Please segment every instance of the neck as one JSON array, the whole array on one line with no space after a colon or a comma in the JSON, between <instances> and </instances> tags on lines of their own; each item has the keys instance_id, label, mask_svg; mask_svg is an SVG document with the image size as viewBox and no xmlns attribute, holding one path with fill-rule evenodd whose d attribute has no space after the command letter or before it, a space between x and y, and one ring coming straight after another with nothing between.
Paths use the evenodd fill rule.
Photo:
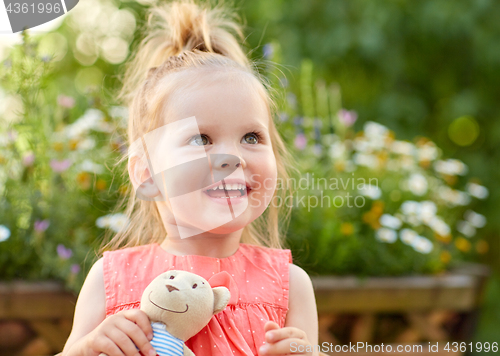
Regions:
<instances>
[{"instance_id":1,"label":"neck","mask_svg":"<svg viewBox=\"0 0 500 356\"><path fill-rule=\"evenodd\" d=\"M242 232L241 230L227 234L213 234L208 232L182 239L178 237L167 236L160 246L169 253L176 255L198 255L217 258L224 258L233 255L238 250Z\"/></svg>"}]
</instances>

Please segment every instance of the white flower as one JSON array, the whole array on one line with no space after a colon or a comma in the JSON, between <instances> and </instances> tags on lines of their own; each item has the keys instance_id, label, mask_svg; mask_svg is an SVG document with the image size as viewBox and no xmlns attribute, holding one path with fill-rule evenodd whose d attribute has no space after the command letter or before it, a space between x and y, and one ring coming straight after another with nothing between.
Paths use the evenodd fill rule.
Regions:
<instances>
[{"instance_id":1,"label":"white flower","mask_svg":"<svg viewBox=\"0 0 500 356\"><path fill-rule=\"evenodd\" d=\"M73 123L69 125L65 128L66 136L69 138L73 138L84 135L86 133L91 130L110 132L112 128L109 124L103 121L104 115L100 110L92 108L87 109L83 116L78 119Z\"/></svg>"},{"instance_id":2,"label":"white flower","mask_svg":"<svg viewBox=\"0 0 500 356\"><path fill-rule=\"evenodd\" d=\"M456 226L458 231L467 237L471 237L475 235L476 233L476 228L473 226L467 221L464 221L462 220L457 222L457 226Z\"/></svg>"},{"instance_id":3,"label":"white flower","mask_svg":"<svg viewBox=\"0 0 500 356\"><path fill-rule=\"evenodd\" d=\"M367 184L369 185L364 185L362 190L361 188L359 191L359 193L368 197L372 199L377 199L381 197L382 193L381 189L379 187L372 185Z\"/></svg>"},{"instance_id":4,"label":"white flower","mask_svg":"<svg viewBox=\"0 0 500 356\"><path fill-rule=\"evenodd\" d=\"M4 225L0 225L0 242L2 242L6 240L10 237L11 233L11 231L5 226Z\"/></svg>"},{"instance_id":5,"label":"white flower","mask_svg":"<svg viewBox=\"0 0 500 356\"><path fill-rule=\"evenodd\" d=\"M344 144L345 143L340 142L336 141L338 142L334 142L330 147L329 152L331 157L336 160L338 159L345 158L346 148Z\"/></svg>"},{"instance_id":6,"label":"white flower","mask_svg":"<svg viewBox=\"0 0 500 356\"><path fill-rule=\"evenodd\" d=\"M437 208L434 202L430 201L421 201L419 205L419 214L420 218L423 222L427 223L432 220L435 216L437 212Z\"/></svg>"},{"instance_id":7,"label":"white flower","mask_svg":"<svg viewBox=\"0 0 500 356\"><path fill-rule=\"evenodd\" d=\"M110 226L109 226L113 231L118 232L119 232L127 226L129 222L127 216L123 214L119 213L118 214L114 214L111 218Z\"/></svg>"},{"instance_id":8,"label":"white flower","mask_svg":"<svg viewBox=\"0 0 500 356\"><path fill-rule=\"evenodd\" d=\"M106 228L110 226L112 214L109 214L98 218L96 221L96 226L100 228Z\"/></svg>"},{"instance_id":9,"label":"white flower","mask_svg":"<svg viewBox=\"0 0 500 356\"><path fill-rule=\"evenodd\" d=\"M489 194L488 189L485 187L475 183L469 183L465 186L469 194L479 199L485 199Z\"/></svg>"},{"instance_id":10,"label":"white flower","mask_svg":"<svg viewBox=\"0 0 500 356\"><path fill-rule=\"evenodd\" d=\"M435 162L434 164L434 168L437 172L448 175L463 175L467 173L468 169L466 165L462 162L460 160L454 159L449 159L445 160L440 160Z\"/></svg>"},{"instance_id":11,"label":"white flower","mask_svg":"<svg viewBox=\"0 0 500 356\"><path fill-rule=\"evenodd\" d=\"M78 150L80 151L84 151L89 150L95 147L96 146L96 142L92 137L88 137L78 142L77 147Z\"/></svg>"},{"instance_id":12,"label":"white flower","mask_svg":"<svg viewBox=\"0 0 500 356\"><path fill-rule=\"evenodd\" d=\"M415 159L409 156L401 156L399 160L400 168L408 171L412 171L415 169L416 165Z\"/></svg>"},{"instance_id":13,"label":"white flower","mask_svg":"<svg viewBox=\"0 0 500 356\"><path fill-rule=\"evenodd\" d=\"M436 216L432 217L427 223L428 226L436 233L442 236L447 236L450 234L451 230L448 224L447 224L440 218Z\"/></svg>"},{"instance_id":14,"label":"white flower","mask_svg":"<svg viewBox=\"0 0 500 356\"><path fill-rule=\"evenodd\" d=\"M378 241L389 243L393 243L395 242L397 238L397 234L395 230L387 228L381 228L376 231L376 237Z\"/></svg>"},{"instance_id":15,"label":"white flower","mask_svg":"<svg viewBox=\"0 0 500 356\"><path fill-rule=\"evenodd\" d=\"M368 141L363 137L358 137L354 139L352 145L354 150L360 152L366 152L371 151L370 145Z\"/></svg>"},{"instance_id":16,"label":"white flower","mask_svg":"<svg viewBox=\"0 0 500 356\"><path fill-rule=\"evenodd\" d=\"M377 168L379 164L379 160L375 155L362 153L355 153L353 157L353 161L359 166L364 166L372 169L376 169Z\"/></svg>"},{"instance_id":17,"label":"white flower","mask_svg":"<svg viewBox=\"0 0 500 356\"><path fill-rule=\"evenodd\" d=\"M411 245L418 236L418 235L414 230L408 229L402 229L400 232L400 238L402 242L408 245Z\"/></svg>"},{"instance_id":18,"label":"white flower","mask_svg":"<svg viewBox=\"0 0 500 356\"><path fill-rule=\"evenodd\" d=\"M438 188L437 195L439 197L450 205L455 206L464 206L470 203L470 196L466 193L461 191L455 190L446 186L442 186Z\"/></svg>"},{"instance_id":19,"label":"white flower","mask_svg":"<svg viewBox=\"0 0 500 356\"><path fill-rule=\"evenodd\" d=\"M403 214L408 215L414 215L418 214L420 209L420 205L418 202L414 201L406 201L402 203L401 207L400 207Z\"/></svg>"},{"instance_id":20,"label":"white flower","mask_svg":"<svg viewBox=\"0 0 500 356\"><path fill-rule=\"evenodd\" d=\"M378 123L370 121L367 121L364 126L364 135L368 138L372 140L382 140L386 137L389 132L388 128Z\"/></svg>"},{"instance_id":21,"label":"white flower","mask_svg":"<svg viewBox=\"0 0 500 356\"><path fill-rule=\"evenodd\" d=\"M432 242L424 237L417 235L413 241L411 246L418 252L426 254L432 251L433 247L433 246Z\"/></svg>"},{"instance_id":22,"label":"white flower","mask_svg":"<svg viewBox=\"0 0 500 356\"><path fill-rule=\"evenodd\" d=\"M467 221L473 226L477 228L481 228L485 226L486 222L486 219L484 215L475 212L471 210L468 210L464 213L464 217L466 221Z\"/></svg>"},{"instance_id":23,"label":"white flower","mask_svg":"<svg viewBox=\"0 0 500 356\"><path fill-rule=\"evenodd\" d=\"M92 173L98 174L102 174L104 171L104 166L96 163L92 161L89 159L85 159L80 165L80 170Z\"/></svg>"},{"instance_id":24,"label":"white flower","mask_svg":"<svg viewBox=\"0 0 500 356\"><path fill-rule=\"evenodd\" d=\"M126 215L121 213L116 213L118 214L109 214L101 217L96 220L96 226L100 227L101 228L109 228L116 232L120 231L127 226L129 222L127 217Z\"/></svg>"},{"instance_id":25,"label":"white flower","mask_svg":"<svg viewBox=\"0 0 500 356\"><path fill-rule=\"evenodd\" d=\"M120 125L124 127L128 126L127 125L129 114L128 109L127 107L119 106L113 106L109 108L109 115L115 119L117 118L121 119Z\"/></svg>"},{"instance_id":26,"label":"white flower","mask_svg":"<svg viewBox=\"0 0 500 356\"><path fill-rule=\"evenodd\" d=\"M428 188L428 183L425 177L421 174L417 173L413 173L408 180L408 189L416 195L418 196L422 196L423 195L427 192Z\"/></svg>"},{"instance_id":27,"label":"white flower","mask_svg":"<svg viewBox=\"0 0 500 356\"><path fill-rule=\"evenodd\" d=\"M380 217L379 222L380 224L386 227L393 229L398 229L401 227L402 223L398 218L393 216L389 214L384 214Z\"/></svg>"},{"instance_id":28,"label":"white flower","mask_svg":"<svg viewBox=\"0 0 500 356\"><path fill-rule=\"evenodd\" d=\"M434 143L430 142L427 142L427 143L420 147L417 151L417 156L419 161L431 161L435 160L438 156L439 152L437 148Z\"/></svg>"},{"instance_id":29,"label":"white flower","mask_svg":"<svg viewBox=\"0 0 500 356\"><path fill-rule=\"evenodd\" d=\"M391 146L391 151L397 154L411 156L415 153L415 147L412 143L404 141L394 141Z\"/></svg>"}]
</instances>

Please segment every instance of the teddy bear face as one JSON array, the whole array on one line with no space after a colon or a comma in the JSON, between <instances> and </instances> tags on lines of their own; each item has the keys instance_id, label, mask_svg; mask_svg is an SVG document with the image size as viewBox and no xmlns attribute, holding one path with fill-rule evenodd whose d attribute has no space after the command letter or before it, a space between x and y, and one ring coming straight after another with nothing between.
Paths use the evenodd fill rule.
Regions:
<instances>
[{"instance_id":1,"label":"teddy bear face","mask_svg":"<svg viewBox=\"0 0 500 356\"><path fill-rule=\"evenodd\" d=\"M141 310L145 311L152 322L155 321L164 323L167 327L168 331L182 339L191 335L186 335L187 330L198 332L208 323L214 313L214 291L206 280L200 276L189 272L176 270L166 272L160 275L153 280L144 291L141 301Z\"/></svg>"}]
</instances>

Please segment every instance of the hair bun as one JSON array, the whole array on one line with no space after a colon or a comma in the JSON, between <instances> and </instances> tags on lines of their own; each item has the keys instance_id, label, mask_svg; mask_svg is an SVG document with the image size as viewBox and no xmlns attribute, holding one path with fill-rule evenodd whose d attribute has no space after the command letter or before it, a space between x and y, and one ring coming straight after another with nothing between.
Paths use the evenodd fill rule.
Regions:
<instances>
[{"instance_id":1,"label":"hair bun","mask_svg":"<svg viewBox=\"0 0 500 356\"><path fill-rule=\"evenodd\" d=\"M177 56L184 52L199 51L217 53L225 56L249 69L250 63L240 44L243 40L242 27L238 21L238 16L234 11L219 4L211 8L207 3L199 4L193 0L178 0L171 2L160 2L151 6L147 15L147 26L145 30L146 36L141 42L133 57L127 66L122 94L128 97L150 73L150 68L158 67L173 56Z\"/></svg>"}]
</instances>

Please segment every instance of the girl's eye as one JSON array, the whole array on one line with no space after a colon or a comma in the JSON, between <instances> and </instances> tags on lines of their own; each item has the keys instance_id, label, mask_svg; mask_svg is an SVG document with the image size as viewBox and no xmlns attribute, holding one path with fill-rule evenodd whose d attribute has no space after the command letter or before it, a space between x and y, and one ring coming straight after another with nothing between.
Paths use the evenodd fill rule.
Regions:
<instances>
[{"instance_id":1,"label":"girl's eye","mask_svg":"<svg viewBox=\"0 0 500 356\"><path fill-rule=\"evenodd\" d=\"M197 286L197 285L196 282L192 287L194 290Z\"/></svg>"},{"instance_id":2,"label":"girl's eye","mask_svg":"<svg viewBox=\"0 0 500 356\"><path fill-rule=\"evenodd\" d=\"M194 145L201 146L210 144L208 137L202 134L203 135L197 135L192 138L190 142L191 145Z\"/></svg>"},{"instance_id":3,"label":"girl's eye","mask_svg":"<svg viewBox=\"0 0 500 356\"><path fill-rule=\"evenodd\" d=\"M250 132L252 133L248 133L243 137L242 142L245 143L252 144L256 144L258 143L260 139L260 135L259 134L255 132Z\"/></svg>"}]
</instances>

